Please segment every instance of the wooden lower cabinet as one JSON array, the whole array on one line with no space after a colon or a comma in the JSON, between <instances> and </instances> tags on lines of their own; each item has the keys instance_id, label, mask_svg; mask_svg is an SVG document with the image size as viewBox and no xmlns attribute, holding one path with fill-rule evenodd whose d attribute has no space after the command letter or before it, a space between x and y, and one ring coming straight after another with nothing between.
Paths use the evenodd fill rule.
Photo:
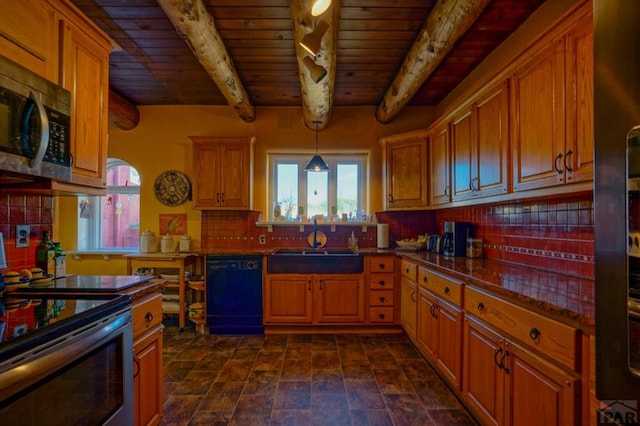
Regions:
<instances>
[{"instance_id":1,"label":"wooden lower cabinet","mask_svg":"<svg viewBox=\"0 0 640 426\"><path fill-rule=\"evenodd\" d=\"M314 275L292 274L266 274L264 290L264 324L342 324L364 323L364 281L361 274L324 274Z\"/></svg>"},{"instance_id":2,"label":"wooden lower cabinet","mask_svg":"<svg viewBox=\"0 0 640 426\"><path fill-rule=\"evenodd\" d=\"M464 322L464 333L463 398L469 407L483 424L502 425L573 425L577 423L579 381L576 375L561 369L504 337L486 325L471 316L466 316Z\"/></svg>"},{"instance_id":3,"label":"wooden lower cabinet","mask_svg":"<svg viewBox=\"0 0 640 426\"><path fill-rule=\"evenodd\" d=\"M416 338L417 318L417 283L403 276L401 279L401 325L405 332L414 342Z\"/></svg>"},{"instance_id":4,"label":"wooden lower cabinet","mask_svg":"<svg viewBox=\"0 0 640 426\"><path fill-rule=\"evenodd\" d=\"M157 425L161 423L163 406L162 395L162 390L163 386L162 377L162 335L163 325L158 325L148 332L134 340L134 403L135 425Z\"/></svg>"},{"instance_id":5,"label":"wooden lower cabinet","mask_svg":"<svg viewBox=\"0 0 640 426\"><path fill-rule=\"evenodd\" d=\"M462 310L438 298L425 289L420 287L418 294L417 309L417 333L416 342L420 350L436 364L440 371L453 387L459 389L461 384L462 326Z\"/></svg>"},{"instance_id":6,"label":"wooden lower cabinet","mask_svg":"<svg viewBox=\"0 0 640 426\"><path fill-rule=\"evenodd\" d=\"M396 301L395 270L396 256L367 256L365 259L365 269L366 291L368 303L368 313L366 321L371 324L395 324L397 321L396 309L397 305Z\"/></svg>"}]
</instances>

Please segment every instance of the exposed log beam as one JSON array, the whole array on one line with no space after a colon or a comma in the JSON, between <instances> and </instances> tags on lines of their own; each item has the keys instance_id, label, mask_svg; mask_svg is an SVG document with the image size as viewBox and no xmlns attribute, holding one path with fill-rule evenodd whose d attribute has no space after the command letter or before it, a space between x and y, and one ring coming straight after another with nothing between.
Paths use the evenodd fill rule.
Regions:
<instances>
[{"instance_id":1,"label":"exposed log beam","mask_svg":"<svg viewBox=\"0 0 640 426\"><path fill-rule=\"evenodd\" d=\"M457 41L471 26L476 20L489 2L489 0L437 0L414 44L407 55L400 70L391 85L387 90L381 103L376 110L376 119L381 123L389 123L414 95L451 50Z\"/></svg>"},{"instance_id":2,"label":"exposed log beam","mask_svg":"<svg viewBox=\"0 0 640 426\"><path fill-rule=\"evenodd\" d=\"M294 37L303 110L303 119L306 127L315 131L315 122L319 123L317 129L322 129L327 126L330 118L335 84L337 41L340 9L340 0L333 0L332 4L328 10L320 16L316 17L311 16L310 9L310 2L303 0L290 0L290 4L294 28ZM329 27L322 39L321 46L315 58L315 63L325 68L327 73L325 77L317 83L312 79L309 71L303 62L304 58L311 55L298 44L304 36L312 32L321 18Z\"/></svg>"},{"instance_id":3,"label":"exposed log beam","mask_svg":"<svg viewBox=\"0 0 640 426\"><path fill-rule=\"evenodd\" d=\"M123 130L131 130L139 124L139 112L137 107L121 96L110 90L109 93L108 115L109 123Z\"/></svg>"},{"instance_id":4,"label":"exposed log beam","mask_svg":"<svg viewBox=\"0 0 640 426\"><path fill-rule=\"evenodd\" d=\"M201 64L227 100L228 104L234 108L244 122L251 122L255 120L255 107L250 101L242 83L227 52L220 36L216 29L213 18L207 11L205 6L201 0L158 0L158 3L172 22L178 33L188 44Z\"/></svg>"}]
</instances>

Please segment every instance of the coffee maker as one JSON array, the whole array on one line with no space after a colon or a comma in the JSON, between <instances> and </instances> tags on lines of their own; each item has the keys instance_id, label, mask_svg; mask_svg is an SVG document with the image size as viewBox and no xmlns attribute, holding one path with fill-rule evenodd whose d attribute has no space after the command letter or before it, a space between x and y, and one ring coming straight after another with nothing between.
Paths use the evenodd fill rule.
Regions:
<instances>
[{"instance_id":1,"label":"coffee maker","mask_svg":"<svg viewBox=\"0 0 640 426\"><path fill-rule=\"evenodd\" d=\"M443 255L448 256L465 256L466 252L466 239L472 236L472 224L467 222L459 222L445 221L444 226Z\"/></svg>"}]
</instances>

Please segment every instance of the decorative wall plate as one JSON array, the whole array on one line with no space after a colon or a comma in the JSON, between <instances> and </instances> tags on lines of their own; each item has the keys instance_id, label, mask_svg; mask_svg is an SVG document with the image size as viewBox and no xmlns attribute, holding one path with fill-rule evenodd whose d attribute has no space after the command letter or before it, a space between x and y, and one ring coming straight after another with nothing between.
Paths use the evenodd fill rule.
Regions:
<instances>
[{"instance_id":1,"label":"decorative wall plate","mask_svg":"<svg viewBox=\"0 0 640 426\"><path fill-rule=\"evenodd\" d=\"M181 172L174 170L170 170L159 174L154 183L154 192L158 200L162 203L168 206L176 206L181 204L189 198L191 187L188 178Z\"/></svg>"},{"instance_id":2,"label":"decorative wall plate","mask_svg":"<svg viewBox=\"0 0 640 426\"><path fill-rule=\"evenodd\" d=\"M326 234L322 231L317 231L316 234L316 240L317 246L314 248L320 248L325 246L327 242L327 238ZM314 247L313 241L314 239L314 234L312 231L308 236L307 240L310 246Z\"/></svg>"}]
</instances>

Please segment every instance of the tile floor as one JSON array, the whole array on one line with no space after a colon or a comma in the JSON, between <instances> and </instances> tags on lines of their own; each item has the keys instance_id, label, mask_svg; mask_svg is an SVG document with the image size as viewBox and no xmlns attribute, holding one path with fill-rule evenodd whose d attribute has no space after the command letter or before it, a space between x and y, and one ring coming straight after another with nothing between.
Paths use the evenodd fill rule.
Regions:
<instances>
[{"instance_id":1,"label":"tile floor","mask_svg":"<svg viewBox=\"0 0 640 426\"><path fill-rule=\"evenodd\" d=\"M386 335L322 334L288 335L246 335L240 336L202 335L188 329L180 333L175 326L166 326L164 337L164 425L366 425L475 425L474 421L405 336L401 334Z\"/></svg>"}]
</instances>

